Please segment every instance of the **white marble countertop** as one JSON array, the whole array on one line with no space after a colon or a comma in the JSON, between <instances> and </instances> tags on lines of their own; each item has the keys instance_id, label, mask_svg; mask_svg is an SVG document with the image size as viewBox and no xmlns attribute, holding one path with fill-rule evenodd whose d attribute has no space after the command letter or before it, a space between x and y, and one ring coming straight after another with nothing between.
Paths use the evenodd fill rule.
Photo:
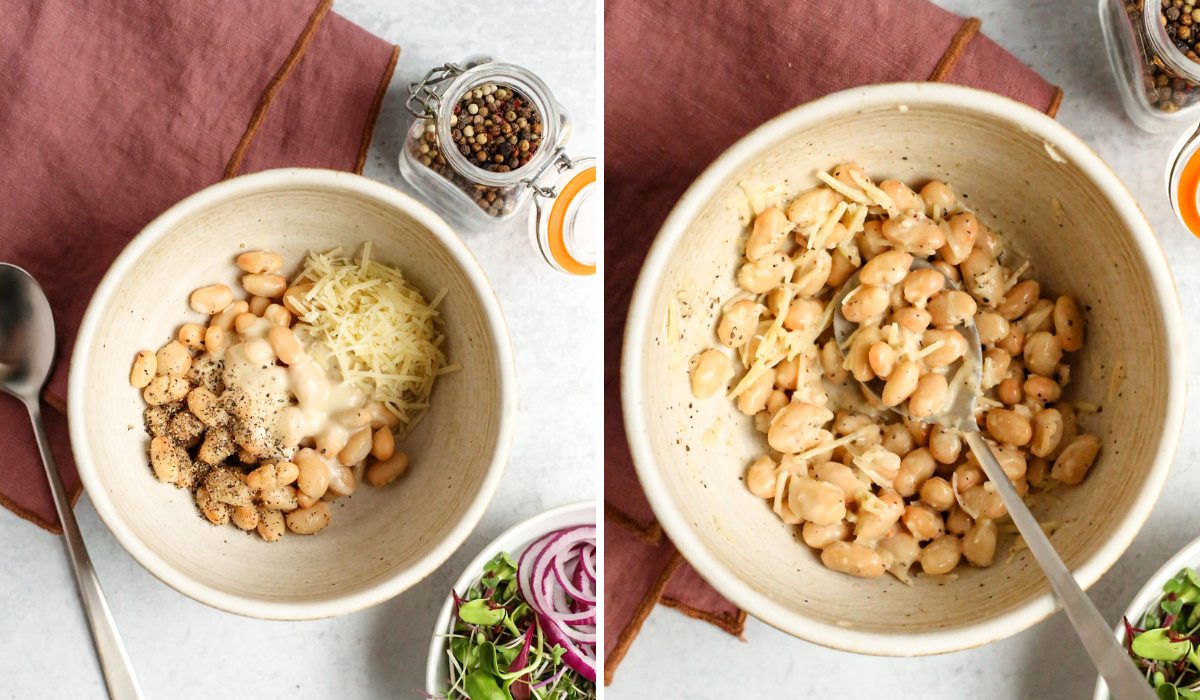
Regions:
<instances>
[{"instance_id":1,"label":"white marble countertop","mask_svg":"<svg viewBox=\"0 0 1200 700\"><path fill-rule=\"evenodd\" d=\"M456 577L483 546L513 523L552 506L596 497L599 452L602 356L600 278L571 278L550 269L532 248L523 221L510 230L462 233L494 286L508 322L516 356L520 410L508 467L492 504L465 545L429 578L395 599L363 611L333 619L296 623L258 621L220 612L183 596L151 576L116 543L84 495L76 509L77 517L146 698L284 697L415 698L413 688L423 688L426 656L435 616ZM488 10L465 0L337 0L333 10L402 48L399 64L377 125L365 175L412 193L398 173L397 158L409 117L403 107L406 86L434 66L482 51L537 72L572 115L576 130L570 153L595 156L599 149L596 58L597 7L589 0L531 0L518 4L488 4ZM0 509L0 684L0 698L107 698L62 541Z\"/></svg>"},{"instance_id":2,"label":"white marble countertop","mask_svg":"<svg viewBox=\"0 0 1200 700\"><path fill-rule=\"evenodd\" d=\"M649 618L608 688L608 700L679 697L699 699L770 697L807 698L863 697L897 699L970 698L974 700L1033 698L1040 700L1091 698L1096 675L1062 612L1009 639L964 652L916 659L868 657L839 652L796 640L754 619L747 620L744 643L719 630L660 606ZM1200 244L1172 215L1163 180L1167 154L1177 134L1153 135L1138 130L1124 114L1108 64L1095 0L934 0L938 4L961 15L981 17L983 32L1066 92L1058 120L1091 145L1116 171L1151 221L1166 252L1185 313L1190 349L1187 418L1175 464L1157 507L1130 549L1089 592L1106 620L1115 623L1149 576L1182 546L1200 534L1200 508L1196 508L1196 485L1200 480L1200 392L1196 391L1200 357Z\"/></svg>"}]
</instances>

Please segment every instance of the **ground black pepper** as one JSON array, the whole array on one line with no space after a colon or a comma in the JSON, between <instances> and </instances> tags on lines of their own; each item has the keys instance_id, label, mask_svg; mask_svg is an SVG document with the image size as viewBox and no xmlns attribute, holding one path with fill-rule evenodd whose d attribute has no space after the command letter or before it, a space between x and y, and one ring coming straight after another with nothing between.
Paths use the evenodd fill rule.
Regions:
<instances>
[{"instance_id":1,"label":"ground black pepper","mask_svg":"<svg viewBox=\"0 0 1200 700\"><path fill-rule=\"evenodd\" d=\"M423 164L449 180L469 195L484 212L493 216L505 214L513 198L515 187L491 187L477 184L451 166L439 147L454 147L474 168L503 174L526 166L540 146L543 132L543 119L531 101L521 92L508 85L487 83L468 89L454 106L450 121L449 143L443 145L433 121L426 122L424 134L414 144L414 156Z\"/></svg>"}]
</instances>

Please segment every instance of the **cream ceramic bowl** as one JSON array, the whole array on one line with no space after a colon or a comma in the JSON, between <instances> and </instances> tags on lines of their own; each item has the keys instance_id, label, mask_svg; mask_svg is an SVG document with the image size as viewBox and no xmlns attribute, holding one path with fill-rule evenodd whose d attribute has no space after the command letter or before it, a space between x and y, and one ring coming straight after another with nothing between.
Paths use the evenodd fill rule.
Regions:
<instances>
[{"instance_id":1,"label":"cream ceramic bowl","mask_svg":"<svg viewBox=\"0 0 1200 700\"><path fill-rule=\"evenodd\" d=\"M352 174L320 170L292 169L263 172L216 184L180 202L149 224L123 251L99 285L81 325L70 370L68 411L72 444L80 475L102 520L134 558L157 577L192 598L229 612L272 619L309 619L343 614L381 602L412 586L446 560L474 528L495 491L507 459L516 412L516 385L510 341L501 309L485 275L465 245L443 221L418 202L388 186ZM361 484L352 496L334 503L332 524L312 538L289 534L273 545L229 527L214 528L198 516L191 494L157 482L147 464L148 438L142 428L143 400L127 379L133 356L141 349L157 350L185 322L206 320L189 308L188 296L197 288L221 282L240 292L238 253L266 248L284 256L286 276L297 273L307 252L338 248L357 255L365 241L372 241L372 259L396 265L428 298L447 288L441 307L448 357L464 369L438 378L429 415L400 446L412 460L408 474L385 488Z\"/></svg>"},{"instance_id":2,"label":"cream ceramic bowl","mask_svg":"<svg viewBox=\"0 0 1200 700\"><path fill-rule=\"evenodd\" d=\"M715 161L687 191L662 227L640 275L626 329L622 373L626 428L638 474L659 521L689 562L724 595L763 621L806 640L855 652L901 656L949 652L1007 637L1053 613L1057 604L1028 551L1005 564L1012 538L1002 539L996 565L986 569L959 567L957 580L942 585L918 576L912 588L890 577L856 579L830 570L740 480L749 464L767 450L764 438L721 396L699 401L689 393L688 360L703 349L719 345L714 331L720 305L734 294L746 229L737 219L748 189L781 184L789 197L820 183L813 173L850 161L864 164L870 176L921 184L932 179L948 181L970 206L1030 256L1044 294L1070 294L1087 308L1088 331L1085 349L1073 356L1069 398L1103 402L1115 363L1122 362L1129 373L1117 397L1081 425L1103 439L1101 456L1083 485L1061 489L1061 503L1037 512L1039 519L1064 523L1051 540L1083 586L1090 586L1126 549L1150 512L1167 476L1181 429L1185 390L1184 339L1180 308L1164 256L1138 206L1108 167L1082 142L1050 118L1020 104L989 93L940 84L893 84L844 91L790 111L755 130ZM667 314L674 299L683 317L676 337L668 337ZM720 422L718 437L704 438Z\"/></svg>"}]
</instances>

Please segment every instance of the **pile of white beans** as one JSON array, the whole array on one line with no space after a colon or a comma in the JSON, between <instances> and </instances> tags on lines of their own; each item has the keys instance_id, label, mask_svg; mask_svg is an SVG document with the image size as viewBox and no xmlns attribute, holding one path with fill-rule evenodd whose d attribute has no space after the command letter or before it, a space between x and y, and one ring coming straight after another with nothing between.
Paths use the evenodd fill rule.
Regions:
<instances>
[{"instance_id":1,"label":"pile of white beans","mask_svg":"<svg viewBox=\"0 0 1200 700\"><path fill-rule=\"evenodd\" d=\"M1075 407L1061 398L1071 375L1063 354L1081 350L1084 332L1083 314L1072 298L1042 299L1039 284L1006 265L1017 263L998 235L961 205L948 184L930 181L918 193L899 181L871 182L859 165L846 164L821 177L828 185L803 193L785 207L768 207L756 215L745 246L746 260L737 275L743 291L725 303L716 332L722 346L734 350L745 369L730 394L765 436L770 450L747 468L744 481L753 494L771 501L774 512L787 524L800 526L804 542L817 550L828 569L870 578L890 572L907 583L914 562L928 575L948 574L965 558L972 566L988 566L994 561L1004 504L963 442L959 429L923 421L944 406L967 344L957 327L974 323L984 349L981 386L964 388L977 393L976 421L1019 494L1082 482L1101 447L1097 437L1078 433ZM691 386L696 398L709 398L727 387L735 372L727 350L712 347L692 361ZM860 267L860 288L843 298L842 313L859 327L843 349L832 337L830 302L844 282ZM857 385L877 378L885 382L880 404ZM887 408L905 404L913 418L900 418ZM911 268L918 256L937 269ZM947 277L965 291L946 288Z\"/></svg>"},{"instance_id":2,"label":"pile of white beans","mask_svg":"<svg viewBox=\"0 0 1200 700\"><path fill-rule=\"evenodd\" d=\"M408 456L396 449L393 431L400 420L382 404L327 373L311 356L320 348L294 322L298 311L290 300L312 288L311 284L290 285L278 272L284 264L280 255L260 250L237 257L248 300L234 300L233 290L222 284L196 289L189 298L193 311L209 315L208 324L184 323L175 338L156 352L147 350L137 353L129 380L144 392L146 429L151 436L150 465L158 480L192 491L201 514L216 526L231 523L270 542L279 540L287 529L298 534L314 534L330 524L332 513L329 502L352 493L362 479L382 487L407 470Z\"/></svg>"}]
</instances>

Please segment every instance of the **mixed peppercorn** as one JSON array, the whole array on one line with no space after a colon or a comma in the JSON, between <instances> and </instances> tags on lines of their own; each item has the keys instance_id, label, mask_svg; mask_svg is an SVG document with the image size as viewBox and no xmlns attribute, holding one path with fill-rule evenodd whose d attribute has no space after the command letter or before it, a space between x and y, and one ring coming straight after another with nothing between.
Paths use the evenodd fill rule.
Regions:
<instances>
[{"instance_id":1,"label":"mixed peppercorn","mask_svg":"<svg viewBox=\"0 0 1200 700\"><path fill-rule=\"evenodd\" d=\"M450 165L440 147L453 147L473 166L490 172L505 173L524 167L539 149L543 133L542 117L527 97L510 86L487 83L466 91L454 106L450 119L450 144L442 144L433 121L428 122L414 154L421 163L448 179L471 196L478 206L490 215L499 216L506 212L514 187L492 187L476 184Z\"/></svg>"},{"instance_id":2,"label":"mixed peppercorn","mask_svg":"<svg viewBox=\"0 0 1200 700\"><path fill-rule=\"evenodd\" d=\"M1200 91L1195 90L1198 84L1187 80L1168 70L1162 60L1152 52L1142 52L1150 58L1143 64L1143 83L1147 101L1154 107L1169 114L1200 100ZM1199 0L1149 0L1160 3L1161 20L1169 38L1180 52L1193 61L1200 62L1196 47L1200 34L1200 9ZM1136 27L1140 25L1144 0L1125 0L1125 9Z\"/></svg>"}]
</instances>

